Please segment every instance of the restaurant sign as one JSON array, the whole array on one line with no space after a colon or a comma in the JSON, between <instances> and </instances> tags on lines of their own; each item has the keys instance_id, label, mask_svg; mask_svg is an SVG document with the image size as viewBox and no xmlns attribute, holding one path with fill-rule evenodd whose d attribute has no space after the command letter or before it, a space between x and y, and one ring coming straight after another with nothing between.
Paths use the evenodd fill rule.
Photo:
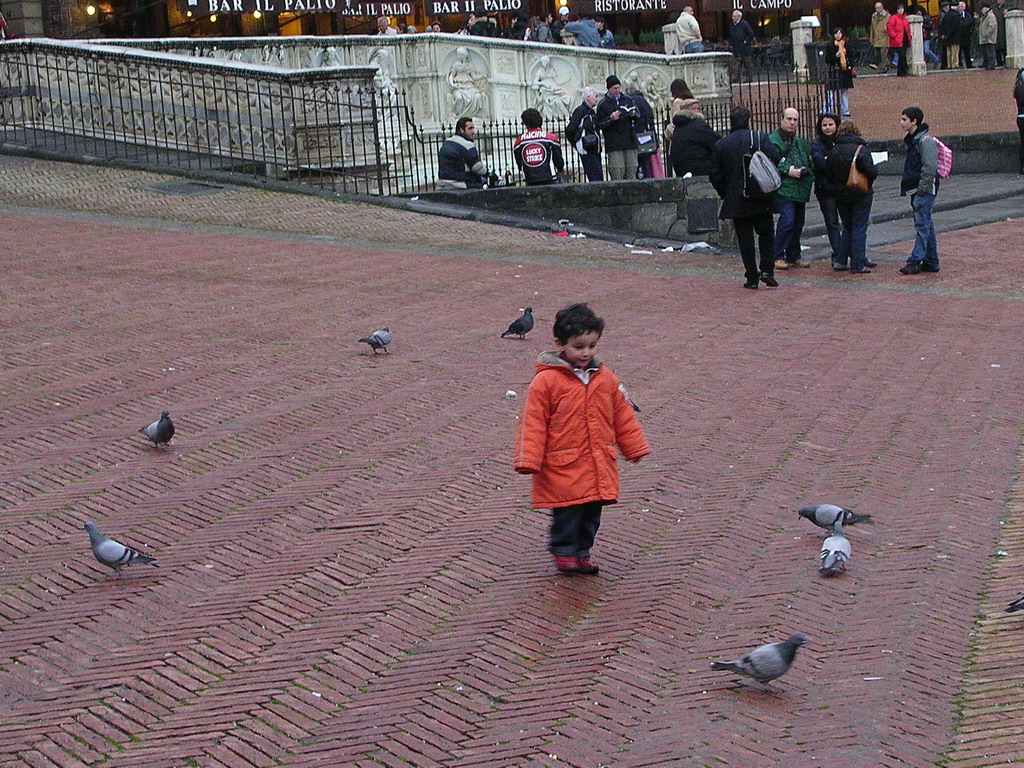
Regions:
<instances>
[{"instance_id":1,"label":"restaurant sign","mask_svg":"<svg viewBox=\"0 0 1024 768\"><path fill-rule=\"evenodd\" d=\"M704 12L731 12L735 10L756 15L776 11L805 10L820 9L822 0L703 0L701 7Z\"/></svg>"},{"instance_id":2,"label":"restaurant sign","mask_svg":"<svg viewBox=\"0 0 1024 768\"><path fill-rule=\"evenodd\" d=\"M647 11L681 11L684 7L695 4L693 0L570 0L568 6L572 13L592 15L613 15L619 13L637 13Z\"/></svg>"},{"instance_id":3,"label":"restaurant sign","mask_svg":"<svg viewBox=\"0 0 1024 768\"><path fill-rule=\"evenodd\" d=\"M300 13L319 12L358 17L409 16L414 14L419 2L364 0L180 0L181 11L196 14L242 14L258 11L265 13ZM470 13L515 13L523 9L525 0L423 0L427 16L462 15Z\"/></svg>"}]
</instances>

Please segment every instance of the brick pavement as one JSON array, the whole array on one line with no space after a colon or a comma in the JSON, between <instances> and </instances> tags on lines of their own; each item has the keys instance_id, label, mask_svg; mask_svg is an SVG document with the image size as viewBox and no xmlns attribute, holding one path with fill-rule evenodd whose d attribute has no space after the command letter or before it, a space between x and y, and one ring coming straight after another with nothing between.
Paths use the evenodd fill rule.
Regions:
<instances>
[{"instance_id":1,"label":"brick pavement","mask_svg":"<svg viewBox=\"0 0 1024 768\"><path fill-rule=\"evenodd\" d=\"M78 181L66 192L5 188L0 323L0 527L0 764L24 766L705 766L924 766L943 759L972 768L1024 760L1024 750L998 713L1019 711L1023 673L1013 643L1021 619L998 612L1020 590L1021 348L1021 288L1004 261L1018 254L1022 226L1012 221L940 236L944 272L908 280L889 268L862 280L812 269L775 291L743 292L737 262L722 257L632 254L620 245L574 240L245 190L189 201L139 190L148 175L30 163L32 173ZM543 547L545 517L528 509L528 482L509 471L510 443L519 402L502 397L509 387L523 394L557 307L586 297L610 321L603 352L637 399L655 455L623 470L623 500L607 514L596 551L604 570L594 579L554 577ZM850 531L855 552L848 576L823 582L815 574L820 535L793 510L824 498L875 514L879 524ZM792 671L769 695L708 670L708 661L799 630L810 638ZM160 570L135 568L116 582L91 558L81 523L86 520L158 557ZM168 451L153 450L134 430L169 407L180 430ZM537 308L538 328L524 344L497 335L526 302ZM391 356L371 357L354 339L382 323L396 332Z\"/></svg>"}]
</instances>

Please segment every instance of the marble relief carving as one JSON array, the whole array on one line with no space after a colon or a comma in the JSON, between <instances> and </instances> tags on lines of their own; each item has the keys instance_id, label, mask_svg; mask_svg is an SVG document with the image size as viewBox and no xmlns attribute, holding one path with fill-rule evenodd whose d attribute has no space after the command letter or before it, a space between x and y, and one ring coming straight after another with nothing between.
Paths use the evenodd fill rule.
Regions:
<instances>
[{"instance_id":1,"label":"marble relief carving","mask_svg":"<svg viewBox=\"0 0 1024 768\"><path fill-rule=\"evenodd\" d=\"M450 92L451 106L451 117L456 119L465 116L484 116L486 112L486 95L485 91L488 81L482 63L475 63L469 49L460 46L454 53L454 60L449 66L446 81ZM476 53L476 58L481 58Z\"/></svg>"},{"instance_id":2,"label":"marble relief carving","mask_svg":"<svg viewBox=\"0 0 1024 768\"><path fill-rule=\"evenodd\" d=\"M570 97L567 85L571 80L573 72L571 65L562 59L545 55L540 58L535 66L530 84L534 99L533 104L547 120L562 120L568 118L570 111Z\"/></svg>"}]
</instances>

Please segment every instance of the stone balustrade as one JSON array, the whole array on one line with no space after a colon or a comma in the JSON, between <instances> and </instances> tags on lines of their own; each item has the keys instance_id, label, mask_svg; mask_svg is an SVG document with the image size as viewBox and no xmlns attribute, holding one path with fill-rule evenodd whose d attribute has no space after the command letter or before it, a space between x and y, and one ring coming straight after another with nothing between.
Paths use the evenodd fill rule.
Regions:
<instances>
[{"instance_id":1,"label":"stone balustrade","mask_svg":"<svg viewBox=\"0 0 1024 768\"><path fill-rule=\"evenodd\" d=\"M535 106L555 127L564 124L581 99L581 90L589 85L605 91L605 77L615 73L625 85L635 81L656 110L670 103L669 85L674 78L683 78L700 101L712 108L730 103L729 54L717 53L670 56L618 50L608 50L438 33L416 35L270 38L223 38L111 41L116 44L242 63L255 63L288 69L372 66L378 71L375 80L379 92L386 97L404 92L418 123L430 131L466 115L483 121L517 119L524 109Z\"/></svg>"},{"instance_id":2,"label":"stone balustrade","mask_svg":"<svg viewBox=\"0 0 1024 768\"><path fill-rule=\"evenodd\" d=\"M1018 10L1013 10L1005 12L1007 50L1005 63L1006 67L1016 69L1024 68L1024 11Z\"/></svg>"}]
</instances>

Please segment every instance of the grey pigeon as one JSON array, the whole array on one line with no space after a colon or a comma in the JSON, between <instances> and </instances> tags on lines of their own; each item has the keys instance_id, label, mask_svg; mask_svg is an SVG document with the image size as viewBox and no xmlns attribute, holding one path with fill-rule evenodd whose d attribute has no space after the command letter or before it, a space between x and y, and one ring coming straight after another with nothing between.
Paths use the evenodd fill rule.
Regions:
<instances>
[{"instance_id":1,"label":"grey pigeon","mask_svg":"<svg viewBox=\"0 0 1024 768\"><path fill-rule=\"evenodd\" d=\"M712 662L711 669L721 671L732 671L738 674L748 676L765 685L785 674L789 669L794 659L797 649L807 641L802 634L795 634L782 642L762 645L739 659L727 662Z\"/></svg>"},{"instance_id":2,"label":"grey pigeon","mask_svg":"<svg viewBox=\"0 0 1024 768\"><path fill-rule=\"evenodd\" d=\"M513 335L517 335L519 339L525 339L527 334L534 328L534 320L532 307L526 307L523 315L515 320L509 325L507 330L500 335L503 338Z\"/></svg>"},{"instance_id":3,"label":"grey pigeon","mask_svg":"<svg viewBox=\"0 0 1024 768\"><path fill-rule=\"evenodd\" d=\"M1010 613L1018 611L1024 610L1024 595L1015 601L1009 604L1005 610L1005 611Z\"/></svg>"},{"instance_id":4,"label":"grey pigeon","mask_svg":"<svg viewBox=\"0 0 1024 768\"><path fill-rule=\"evenodd\" d=\"M84 527L88 533L93 554L100 563L112 568L119 577L121 567L135 563L147 564L158 568L154 558L141 554L136 551L102 535L92 522L85 522Z\"/></svg>"},{"instance_id":5,"label":"grey pigeon","mask_svg":"<svg viewBox=\"0 0 1024 768\"><path fill-rule=\"evenodd\" d=\"M848 539L840 533L836 533L824 540L820 554L821 564L820 573L824 576L833 576L844 572L852 553L852 548Z\"/></svg>"},{"instance_id":6,"label":"grey pigeon","mask_svg":"<svg viewBox=\"0 0 1024 768\"><path fill-rule=\"evenodd\" d=\"M368 343L373 350L373 354L377 354L377 350L382 349L387 354L389 354L387 348L392 339L392 335L388 327L384 327L375 331L367 337L359 339L359 343Z\"/></svg>"},{"instance_id":7,"label":"grey pigeon","mask_svg":"<svg viewBox=\"0 0 1024 768\"><path fill-rule=\"evenodd\" d=\"M169 416L169 411L162 411L160 418L146 427L140 428L140 432L157 446L168 444L175 432L175 428Z\"/></svg>"},{"instance_id":8,"label":"grey pigeon","mask_svg":"<svg viewBox=\"0 0 1024 768\"><path fill-rule=\"evenodd\" d=\"M798 510L799 515L809 520L818 526L834 533L840 533L843 525L852 525L864 522L872 523L870 514L856 514L849 510L830 504L821 505L804 507Z\"/></svg>"}]
</instances>

